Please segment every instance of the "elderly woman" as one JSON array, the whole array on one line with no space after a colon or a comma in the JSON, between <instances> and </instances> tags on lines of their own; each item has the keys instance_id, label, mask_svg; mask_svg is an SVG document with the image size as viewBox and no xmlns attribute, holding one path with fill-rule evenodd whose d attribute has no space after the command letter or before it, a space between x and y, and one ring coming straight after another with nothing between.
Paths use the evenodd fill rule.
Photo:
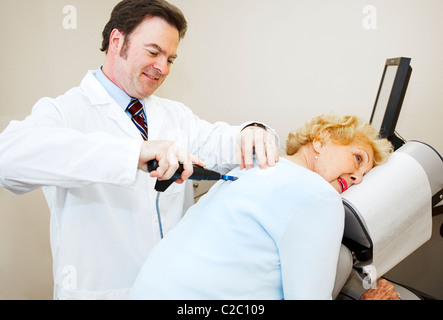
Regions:
<instances>
[{"instance_id":1,"label":"elderly woman","mask_svg":"<svg viewBox=\"0 0 443 320\"><path fill-rule=\"evenodd\" d=\"M387 140L378 138L377 133L372 127L353 116L338 117L330 115L322 115L313 119L295 133L291 133L287 141L287 156L282 158L276 166L263 170L256 168L249 170L234 169L229 175L239 176L237 181L231 182L220 181L190 209L181 222L155 247L142 268L132 290L131 298L136 299L330 299L334 284L337 264L344 224L344 210L340 194L353 185L361 182L365 173L386 160L392 151L391 145Z\"/></svg>"}]
</instances>

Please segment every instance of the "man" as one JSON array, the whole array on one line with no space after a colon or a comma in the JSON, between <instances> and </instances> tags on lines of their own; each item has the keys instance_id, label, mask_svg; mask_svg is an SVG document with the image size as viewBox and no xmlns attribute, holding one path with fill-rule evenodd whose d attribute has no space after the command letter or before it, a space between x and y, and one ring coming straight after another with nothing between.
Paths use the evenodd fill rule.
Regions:
<instances>
[{"instance_id":1,"label":"man","mask_svg":"<svg viewBox=\"0 0 443 320\"><path fill-rule=\"evenodd\" d=\"M274 165L278 158L275 136L263 129L263 125L252 126L248 123L235 128L224 123L211 124L198 118L185 106L177 102L159 98L153 94L166 78L177 55L177 47L186 30L186 20L177 8L162 0L124 0L116 6L103 32L103 50L107 53L103 67L96 71L87 73L80 86L55 99L42 98L34 107L31 115L21 122L13 121L0 136L0 184L18 195L42 187L51 212L51 243L54 265L54 298L59 299L121 299L126 297L141 266L147 255L160 238L156 208L155 179L169 179L176 170L179 162L183 162L185 170L179 179L159 197L159 209L164 232L174 227L190 204L186 184L182 184L192 173L192 162L223 173L239 163L242 168L251 168L253 151L262 167ZM158 159L159 167L155 172L147 173L147 161Z\"/></svg>"}]
</instances>

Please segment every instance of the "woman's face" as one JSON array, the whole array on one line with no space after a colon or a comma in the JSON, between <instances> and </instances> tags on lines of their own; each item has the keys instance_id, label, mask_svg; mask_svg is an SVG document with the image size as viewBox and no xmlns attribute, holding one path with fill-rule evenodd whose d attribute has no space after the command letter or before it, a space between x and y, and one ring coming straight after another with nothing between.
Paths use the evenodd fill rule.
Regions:
<instances>
[{"instance_id":1,"label":"woman's face","mask_svg":"<svg viewBox=\"0 0 443 320\"><path fill-rule=\"evenodd\" d=\"M348 145L341 145L328 139L322 144L317 141L313 142L318 158L313 160L313 171L320 175L329 182L340 194L353 185L358 184L362 181L363 177L373 166L374 153L372 147L368 144L355 142Z\"/></svg>"}]
</instances>

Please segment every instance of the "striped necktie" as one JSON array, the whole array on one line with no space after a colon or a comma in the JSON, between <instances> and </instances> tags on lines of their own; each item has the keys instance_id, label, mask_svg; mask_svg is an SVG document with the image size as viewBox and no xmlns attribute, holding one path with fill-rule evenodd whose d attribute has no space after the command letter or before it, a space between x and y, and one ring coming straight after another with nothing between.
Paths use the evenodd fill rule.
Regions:
<instances>
[{"instance_id":1,"label":"striped necktie","mask_svg":"<svg viewBox=\"0 0 443 320\"><path fill-rule=\"evenodd\" d=\"M127 108L127 111L131 114L133 123L134 123L139 130L144 140L147 141L148 139L148 134L147 123L145 118L143 114L143 105L137 99L133 99L130 103Z\"/></svg>"}]
</instances>

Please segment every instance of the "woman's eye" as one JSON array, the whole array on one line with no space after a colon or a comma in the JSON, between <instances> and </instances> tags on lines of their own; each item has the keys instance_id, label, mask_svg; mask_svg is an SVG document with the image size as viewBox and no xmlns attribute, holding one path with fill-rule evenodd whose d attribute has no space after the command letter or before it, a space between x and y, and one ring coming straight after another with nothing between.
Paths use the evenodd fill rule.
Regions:
<instances>
[{"instance_id":1,"label":"woman's eye","mask_svg":"<svg viewBox=\"0 0 443 320\"><path fill-rule=\"evenodd\" d=\"M361 163L363 159L362 158L360 155L357 155L355 156L358 163Z\"/></svg>"},{"instance_id":2,"label":"woman's eye","mask_svg":"<svg viewBox=\"0 0 443 320\"><path fill-rule=\"evenodd\" d=\"M158 53L151 51L148 50L148 53L152 56L157 56L158 54Z\"/></svg>"}]
</instances>

